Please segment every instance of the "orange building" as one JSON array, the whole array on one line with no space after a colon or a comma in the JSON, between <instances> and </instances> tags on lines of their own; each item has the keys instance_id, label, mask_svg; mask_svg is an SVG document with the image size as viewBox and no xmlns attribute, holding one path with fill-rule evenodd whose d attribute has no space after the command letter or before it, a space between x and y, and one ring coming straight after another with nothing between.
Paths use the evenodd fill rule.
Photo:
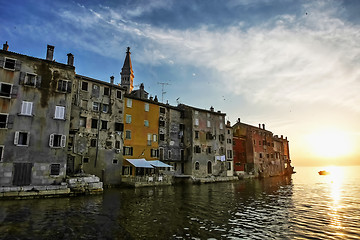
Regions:
<instances>
[{"instance_id":1,"label":"orange building","mask_svg":"<svg viewBox=\"0 0 360 240\"><path fill-rule=\"evenodd\" d=\"M147 173L151 170L144 168L136 168L128 161L125 159L133 159L158 160L159 158L158 140L159 124L159 105L154 101L147 99L142 99L132 95L125 95L124 118L124 135L123 137L124 141L123 154L124 158L123 167L123 175L142 175ZM140 91L144 91L141 87Z\"/></svg>"}]
</instances>

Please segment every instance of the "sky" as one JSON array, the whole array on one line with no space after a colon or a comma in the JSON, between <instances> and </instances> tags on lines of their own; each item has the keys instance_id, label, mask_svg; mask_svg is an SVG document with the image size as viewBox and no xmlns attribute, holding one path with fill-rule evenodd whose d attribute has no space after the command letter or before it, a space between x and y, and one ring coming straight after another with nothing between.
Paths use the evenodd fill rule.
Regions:
<instances>
[{"instance_id":1,"label":"sky","mask_svg":"<svg viewBox=\"0 0 360 240\"><path fill-rule=\"evenodd\" d=\"M10 51L45 59L47 44L55 46L54 57L57 62L67 63L67 53L74 53L76 73L108 82L112 74L117 84L120 80L120 72L125 58L126 48L130 47L136 89L143 82L146 90L153 96L157 95L159 99L174 105L181 103L204 109L214 108L227 114L227 119L234 125L239 117L242 122L256 126L260 123L276 135L285 135L290 142L290 155L294 166L351 165L360 165L360 131L360 1L352 0L317 1L269 0L140 0L101 1L83 0L66 1L26 0L0 0L0 44L8 42ZM164 94L162 99L162 86L164 82Z\"/></svg>"}]
</instances>

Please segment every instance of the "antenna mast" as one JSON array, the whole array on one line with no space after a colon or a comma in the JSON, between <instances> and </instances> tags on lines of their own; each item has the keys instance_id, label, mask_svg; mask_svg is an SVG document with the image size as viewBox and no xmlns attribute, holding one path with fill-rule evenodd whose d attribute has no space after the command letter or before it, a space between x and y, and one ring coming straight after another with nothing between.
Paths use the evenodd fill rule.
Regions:
<instances>
[{"instance_id":1,"label":"antenna mast","mask_svg":"<svg viewBox=\"0 0 360 240\"><path fill-rule=\"evenodd\" d=\"M163 102L164 93L165 95L166 93L164 90L164 86L167 85L171 85L171 84L164 82L158 82L158 84L162 85L162 104Z\"/></svg>"}]
</instances>

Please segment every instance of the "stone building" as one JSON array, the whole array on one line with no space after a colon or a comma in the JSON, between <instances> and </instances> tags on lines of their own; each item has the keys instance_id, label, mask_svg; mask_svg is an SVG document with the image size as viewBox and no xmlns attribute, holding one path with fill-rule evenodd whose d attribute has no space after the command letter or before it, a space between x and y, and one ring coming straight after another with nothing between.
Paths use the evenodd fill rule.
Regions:
<instances>
[{"instance_id":1,"label":"stone building","mask_svg":"<svg viewBox=\"0 0 360 240\"><path fill-rule=\"evenodd\" d=\"M289 163L289 169L293 170L290 164L291 160L287 160L288 153L287 148L288 150L287 139L280 139L276 136L273 136L272 132L265 129L265 124L259 124L259 127L252 126L239 121L233 126L234 144L234 168L236 173L239 174L245 173L253 175L257 177L264 177L282 175L286 173L285 167L285 162Z\"/></svg>"},{"instance_id":2,"label":"stone building","mask_svg":"<svg viewBox=\"0 0 360 240\"><path fill-rule=\"evenodd\" d=\"M226 114L219 111L215 112L213 107L208 110L191 107L186 105L181 104L177 107L184 111L184 122L186 128L184 132L184 148L186 152L185 154L187 159L185 166L185 174L201 178L211 176L227 176L226 159L226 144L225 131L226 133L225 118Z\"/></svg>"},{"instance_id":3,"label":"stone building","mask_svg":"<svg viewBox=\"0 0 360 240\"><path fill-rule=\"evenodd\" d=\"M226 140L226 160L227 176L233 176L234 171L233 156L233 130L230 121L227 121L226 126L225 136Z\"/></svg>"},{"instance_id":4,"label":"stone building","mask_svg":"<svg viewBox=\"0 0 360 240\"><path fill-rule=\"evenodd\" d=\"M123 101L125 88L114 84L114 77L109 78L111 83L94 79L86 76L76 75L76 83L73 90L74 94L72 105L68 148L67 171L70 175L76 173L83 172L99 176L104 185L117 185L121 183L122 156L123 140Z\"/></svg>"},{"instance_id":5,"label":"stone building","mask_svg":"<svg viewBox=\"0 0 360 240\"><path fill-rule=\"evenodd\" d=\"M0 173L0 186L15 186L59 184L66 175L67 143L67 137L69 130L71 102L74 91L75 69L73 65L73 55L68 53L68 65L53 61L54 47L49 45L47 47L46 59L40 59L8 51L7 42L0 51Z\"/></svg>"}]
</instances>

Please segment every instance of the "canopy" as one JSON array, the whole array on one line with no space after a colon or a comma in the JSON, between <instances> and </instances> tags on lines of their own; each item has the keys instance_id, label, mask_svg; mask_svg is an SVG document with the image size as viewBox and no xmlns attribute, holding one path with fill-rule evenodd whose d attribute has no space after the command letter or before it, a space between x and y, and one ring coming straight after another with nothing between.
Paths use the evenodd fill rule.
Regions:
<instances>
[{"instance_id":1,"label":"canopy","mask_svg":"<svg viewBox=\"0 0 360 240\"><path fill-rule=\"evenodd\" d=\"M173 167L173 166L166 164L158 160L151 160L153 161L148 161L148 164L149 162L152 166L157 167Z\"/></svg>"},{"instance_id":2,"label":"canopy","mask_svg":"<svg viewBox=\"0 0 360 240\"><path fill-rule=\"evenodd\" d=\"M144 159L126 159L128 162L137 168L154 168L149 162Z\"/></svg>"}]
</instances>

